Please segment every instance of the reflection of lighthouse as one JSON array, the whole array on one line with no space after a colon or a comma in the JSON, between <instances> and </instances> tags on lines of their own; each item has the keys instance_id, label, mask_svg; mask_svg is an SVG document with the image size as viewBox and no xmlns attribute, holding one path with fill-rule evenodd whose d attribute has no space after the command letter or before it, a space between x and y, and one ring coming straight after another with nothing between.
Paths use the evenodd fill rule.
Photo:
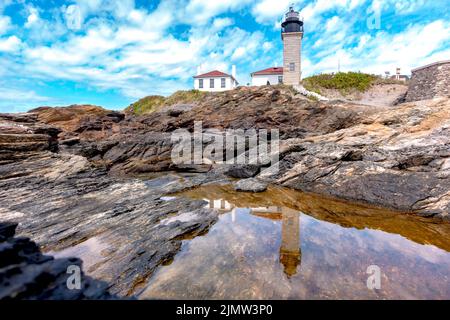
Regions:
<instances>
[{"instance_id":1,"label":"reflection of lighthouse","mask_svg":"<svg viewBox=\"0 0 450 320\"><path fill-rule=\"evenodd\" d=\"M282 220L282 235L279 258L280 262L284 267L284 272L289 278L297 273L297 268L301 261L301 256L300 239L299 235L300 231L300 215L298 211L284 207L271 206L269 207L255 207L249 208L252 215L268 219L278 220ZM223 199L215 200L203 199L208 202L207 208L215 209L222 213L226 213L231 212L232 222L236 221L235 215L236 211L235 205Z\"/></svg>"},{"instance_id":2,"label":"reflection of lighthouse","mask_svg":"<svg viewBox=\"0 0 450 320\"><path fill-rule=\"evenodd\" d=\"M297 273L297 266L300 264L301 260L300 239L299 234L299 212L288 208L283 208L282 213L282 240L280 250L280 262L283 264L285 273L289 278Z\"/></svg>"}]
</instances>

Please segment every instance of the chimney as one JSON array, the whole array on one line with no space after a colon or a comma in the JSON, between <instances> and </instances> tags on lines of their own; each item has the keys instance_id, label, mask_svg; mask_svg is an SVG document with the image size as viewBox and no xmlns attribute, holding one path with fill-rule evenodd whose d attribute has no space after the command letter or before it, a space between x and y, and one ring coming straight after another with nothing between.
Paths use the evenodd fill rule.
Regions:
<instances>
[{"instance_id":1,"label":"chimney","mask_svg":"<svg viewBox=\"0 0 450 320\"><path fill-rule=\"evenodd\" d=\"M201 74L201 66L197 66L197 76Z\"/></svg>"},{"instance_id":2,"label":"chimney","mask_svg":"<svg viewBox=\"0 0 450 320\"><path fill-rule=\"evenodd\" d=\"M234 65L232 65L232 72L231 73L232 77L236 79L236 66Z\"/></svg>"}]
</instances>

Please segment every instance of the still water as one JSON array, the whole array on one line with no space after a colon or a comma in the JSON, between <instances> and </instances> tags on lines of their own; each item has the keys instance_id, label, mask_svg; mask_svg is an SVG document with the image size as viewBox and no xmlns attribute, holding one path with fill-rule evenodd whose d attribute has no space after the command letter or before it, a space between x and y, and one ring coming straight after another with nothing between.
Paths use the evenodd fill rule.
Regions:
<instances>
[{"instance_id":1,"label":"still water","mask_svg":"<svg viewBox=\"0 0 450 320\"><path fill-rule=\"evenodd\" d=\"M205 186L175 196L206 200L205 206L220 211L219 221L205 235L183 241L182 249L170 264L159 268L139 294L139 299L401 299L450 299L450 224L445 224L401 213L331 200L284 189L272 189L260 194L236 193L228 186ZM369 289L367 283L369 277L368 268L374 265L380 268L380 289ZM169 197L165 201L177 201L176 197Z\"/></svg>"}]
</instances>

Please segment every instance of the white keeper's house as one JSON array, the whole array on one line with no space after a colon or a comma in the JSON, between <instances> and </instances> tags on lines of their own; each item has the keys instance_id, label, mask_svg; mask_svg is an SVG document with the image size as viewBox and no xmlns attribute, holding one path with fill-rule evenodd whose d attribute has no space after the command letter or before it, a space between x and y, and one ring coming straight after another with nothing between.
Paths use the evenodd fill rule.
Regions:
<instances>
[{"instance_id":1,"label":"white keeper's house","mask_svg":"<svg viewBox=\"0 0 450 320\"><path fill-rule=\"evenodd\" d=\"M198 74L197 76L194 76L194 88L200 91L218 92L222 91L231 90L237 87L239 83L236 79L236 71L235 66L233 66L231 75L217 70L202 74Z\"/></svg>"},{"instance_id":2,"label":"white keeper's house","mask_svg":"<svg viewBox=\"0 0 450 320\"><path fill-rule=\"evenodd\" d=\"M273 67L262 70L251 73L252 85L253 86L274 85L283 83L283 67Z\"/></svg>"}]
</instances>

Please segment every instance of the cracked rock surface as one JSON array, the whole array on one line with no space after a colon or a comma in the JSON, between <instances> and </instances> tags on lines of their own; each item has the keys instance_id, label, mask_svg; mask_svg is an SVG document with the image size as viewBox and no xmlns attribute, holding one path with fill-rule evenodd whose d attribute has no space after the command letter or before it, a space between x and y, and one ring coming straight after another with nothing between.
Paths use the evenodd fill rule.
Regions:
<instances>
[{"instance_id":1,"label":"cracked rock surface","mask_svg":"<svg viewBox=\"0 0 450 320\"><path fill-rule=\"evenodd\" d=\"M78 250L93 252L84 263L84 270L88 275L107 283L111 293L122 297L135 295L158 266L171 261L180 248L182 240L205 233L217 220L217 211L206 209L203 200L166 198L172 193L211 183L231 182L226 176L244 179L237 183L243 185L253 182L282 185L293 189L400 210L435 219L448 224L450 208L450 99L439 99L402 104L380 110L365 106L337 101L324 103L306 100L285 89L264 87L260 88L243 88L210 96L189 108L171 109L141 116L127 115L87 106L54 109L42 108L29 113L0 115L0 222L18 222L17 235L29 237L39 245L43 251L67 259ZM262 165L225 167L213 162L203 165L174 165L170 158L173 146L170 133L179 128L192 130L194 121L203 121L205 128L228 129L280 129L279 171L265 171ZM137 175L146 175L138 180ZM249 190L256 186L250 183Z\"/></svg>"}]
</instances>

